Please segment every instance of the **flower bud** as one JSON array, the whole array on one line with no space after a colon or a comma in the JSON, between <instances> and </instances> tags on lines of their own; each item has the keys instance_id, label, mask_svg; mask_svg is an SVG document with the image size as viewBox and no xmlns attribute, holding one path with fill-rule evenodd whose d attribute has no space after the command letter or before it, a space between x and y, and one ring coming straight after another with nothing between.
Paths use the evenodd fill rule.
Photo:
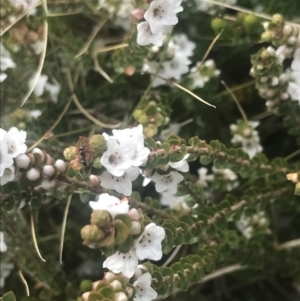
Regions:
<instances>
[{"instance_id":1,"label":"flower bud","mask_svg":"<svg viewBox=\"0 0 300 301\"><path fill-rule=\"evenodd\" d=\"M71 146L67 148L66 148L63 153L64 156L66 160L70 161L75 159L77 155L77 151L75 146Z\"/></svg>"},{"instance_id":2,"label":"flower bud","mask_svg":"<svg viewBox=\"0 0 300 301\"><path fill-rule=\"evenodd\" d=\"M102 154L106 149L106 141L104 137L100 134L96 134L98 135L93 135L90 140L89 143L90 150L95 154Z\"/></svg>"},{"instance_id":3,"label":"flower bud","mask_svg":"<svg viewBox=\"0 0 300 301\"><path fill-rule=\"evenodd\" d=\"M133 66L128 66L124 68L124 73L129 76L132 76L135 72L135 67Z\"/></svg>"},{"instance_id":4,"label":"flower bud","mask_svg":"<svg viewBox=\"0 0 300 301\"><path fill-rule=\"evenodd\" d=\"M137 8L133 10L131 15L132 15L133 18L137 20L142 20L144 18L145 10L144 10L140 8Z\"/></svg>"},{"instance_id":5,"label":"flower bud","mask_svg":"<svg viewBox=\"0 0 300 301\"><path fill-rule=\"evenodd\" d=\"M32 152L32 154L38 154L40 157L40 161L44 161L45 157L45 156L44 152L40 149L38 148L34 148Z\"/></svg>"},{"instance_id":6,"label":"flower bud","mask_svg":"<svg viewBox=\"0 0 300 301\"><path fill-rule=\"evenodd\" d=\"M51 176L55 174L55 170L53 166L51 165L44 165L43 170L43 174L46 178L50 178Z\"/></svg>"},{"instance_id":7,"label":"flower bud","mask_svg":"<svg viewBox=\"0 0 300 301\"><path fill-rule=\"evenodd\" d=\"M90 184L93 186L100 186L100 180L99 176L94 175L90 175L89 178Z\"/></svg>"},{"instance_id":8,"label":"flower bud","mask_svg":"<svg viewBox=\"0 0 300 301\"><path fill-rule=\"evenodd\" d=\"M283 27L283 31L284 35L289 36L293 31L293 27L290 25L286 25Z\"/></svg>"},{"instance_id":9,"label":"flower bud","mask_svg":"<svg viewBox=\"0 0 300 301\"><path fill-rule=\"evenodd\" d=\"M283 25L284 21L284 17L283 19L282 15L278 14L274 14L272 17L272 23L274 23L276 25Z\"/></svg>"},{"instance_id":10,"label":"flower bud","mask_svg":"<svg viewBox=\"0 0 300 301\"><path fill-rule=\"evenodd\" d=\"M92 283L92 289L95 290L96 290L96 289L98 285L98 284L102 282L103 281L99 280Z\"/></svg>"},{"instance_id":11,"label":"flower bud","mask_svg":"<svg viewBox=\"0 0 300 301\"><path fill-rule=\"evenodd\" d=\"M158 130L156 125L150 124L144 128L144 135L147 137L152 137L157 134L157 132Z\"/></svg>"},{"instance_id":12,"label":"flower bud","mask_svg":"<svg viewBox=\"0 0 300 301\"><path fill-rule=\"evenodd\" d=\"M70 162L70 166L75 170L78 171L82 169L83 169L83 165L82 163L77 161L78 160L73 160Z\"/></svg>"},{"instance_id":13,"label":"flower bud","mask_svg":"<svg viewBox=\"0 0 300 301\"><path fill-rule=\"evenodd\" d=\"M137 209L135 208L133 208L129 210L127 214L132 220L134 220L138 221L140 216L140 215Z\"/></svg>"},{"instance_id":14,"label":"flower bud","mask_svg":"<svg viewBox=\"0 0 300 301\"><path fill-rule=\"evenodd\" d=\"M31 164L34 165L36 161L34 155L30 153L28 153L27 156L29 157L30 161Z\"/></svg>"},{"instance_id":15,"label":"flower bud","mask_svg":"<svg viewBox=\"0 0 300 301\"><path fill-rule=\"evenodd\" d=\"M120 290L122 287L122 283L121 282L117 280L113 280L110 284L113 288L115 290Z\"/></svg>"},{"instance_id":16,"label":"flower bud","mask_svg":"<svg viewBox=\"0 0 300 301\"><path fill-rule=\"evenodd\" d=\"M55 187L56 181L54 180L48 181L50 180L46 179L42 181L41 185L43 189L48 190L53 189L51 188Z\"/></svg>"},{"instance_id":17,"label":"flower bud","mask_svg":"<svg viewBox=\"0 0 300 301\"><path fill-rule=\"evenodd\" d=\"M116 293L115 296L115 301L128 301L128 298L124 292L118 292L120 293Z\"/></svg>"},{"instance_id":18,"label":"flower bud","mask_svg":"<svg viewBox=\"0 0 300 301\"><path fill-rule=\"evenodd\" d=\"M142 229L140 222L136 221L132 221L130 232L132 235L136 235L141 233L141 229Z\"/></svg>"},{"instance_id":19,"label":"flower bud","mask_svg":"<svg viewBox=\"0 0 300 301\"><path fill-rule=\"evenodd\" d=\"M82 280L80 284L80 288L81 292L87 292L92 290L92 284L91 280L83 279L85 280Z\"/></svg>"},{"instance_id":20,"label":"flower bud","mask_svg":"<svg viewBox=\"0 0 300 301\"><path fill-rule=\"evenodd\" d=\"M271 31L265 31L265 32L261 34L261 37L262 41L268 42L271 41L273 36Z\"/></svg>"},{"instance_id":21,"label":"flower bud","mask_svg":"<svg viewBox=\"0 0 300 301\"><path fill-rule=\"evenodd\" d=\"M16 164L17 167L25 169L29 166L30 162L30 158L25 154L23 154L19 155L15 160Z\"/></svg>"},{"instance_id":22,"label":"flower bud","mask_svg":"<svg viewBox=\"0 0 300 301\"><path fill-rule=\"evenodd\" d=\"M27 178L31 181L35 181L39 179L40 177L40 172L39 170L35 168L31 168L26 174Z\"/></svg>"},{"instance_id":23,"label":"flower bud","mask_svg":"<svg viewBox=\"0 0 300 301\"><path fill-rule=\"evenodd\" d=\"M99 157L95 157L92 162L92 166L95 168L100 169L102 168L101 158Z\"/></svg>"},{"instance_id":24,"label":"flower bud","mask_svg":"<svg viewBox=\"0 0 300 301\"><path fill-rule=\"evenodd\" d=\"M48 165L53 165L53 159L48 153L46 156L46 162L44 162Z\"/></svg>"},{"instance_id":25,"label":"flower bud","mask_svg":"<svg viewBox=\"0 0 300 301\"><path fill-rule=\"evenodd\" d=\"M109 281L115 278L116 276L114 273L110 272L106 272L104 275L104 279L108 281Z\"/></svg>"},{"instance_id":26,"label":"flower bud","mask_svg":"<svg viewBox=\"0 0 300 301\"><path fill-rule=\"evenodd\" d=\"M133 294L133 289L131 287L127 286L126 288L127 294L129 298L132 298Z\"/></svg>"},{"instance_id":27,"label":"flower bud","mask_svg":"<svg viewBox=\"0 0 300 301\"><path fill-rule=\"evenodd\" d=\"M85 225L81 230L81 236L84 241L83 243L89 245L87 244L94 243L98 243L104 236L104 234L102 230L100 229L95 225Z\"/></svg>"},{"instance_id":28,"label":"flower bud","mask_svg":"<svg viewBox=\"0 0 300 301\"><path fill-rule=\"evenodd\" d=\"M111 217L108 211L102 210L93 210L93 211L91 215L91 223L92 225L96 225L100 228L106 228L110 226L111 221Z\"/></svg>"},{"instance_id":29,"label":"flower bud","mask_svg":"<svg viewBox=\"0 0 300 301\"><path fill-rule=\"evenodd\" d=\"M91 292L85 292L82 296L82 301L88 301L88 300L90 293Z\"/></svg>"},{"instance_id":30,"label":"flower bud","mask_svg":"<svg viewBox=\"0 0 300 301\"><path fill-rule=\"evenodd\" d=\"M63 160L59 159L57 161L56 159L55 166L58 170L61 173L65 173L67 169L67 165Z\"/></svg>"},{"instance_id":31,"label":"flower bud","mask_svg":"<svg viewBox=\"0 0 300 301\"><path fill-rule=\"evenodd\" d=\"M286 177L288 178L286 179L295 183L298 183L296 182L300 181L300 177L298 173L288 173Z\"/></svg>"}]
</instances>

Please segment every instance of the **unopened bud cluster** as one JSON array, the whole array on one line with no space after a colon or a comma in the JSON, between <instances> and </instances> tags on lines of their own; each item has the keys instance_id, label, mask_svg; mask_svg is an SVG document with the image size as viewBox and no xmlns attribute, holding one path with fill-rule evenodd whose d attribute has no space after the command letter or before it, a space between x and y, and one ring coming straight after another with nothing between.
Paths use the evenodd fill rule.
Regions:
<instances>
[{"instance_id":1,"label":"unopened bud cluster","mask_svg":"<svg viewBox=\"0 0 300 301\"><path fill-rule=\"evenodd\" d=\"M99 156L105 151L106 147L106 143L105 139L102 135L98 134L93 136L89 139L81 136L77 142L76 146L70 146L64 150L64 156L66 160L70 161L70 164L73 169L78 171L82 169L87 166L91 165L96 168L100 168L103 166L100 162Z\"/></svg>"},{"instance_id":2,"label":"unopened bud cluster","mask_svg":"<svg viewBox=\"0 0 300 301\"><path fill-rule=\"evenodd\" d=\"M168 123L169 120L167 116L168 114L166 107L163 105L158 96L155 99L151 100L145 105L135 110L133 114L134 117L137 121L138 122L144 126L144 130L143 131L145 136L148 137L152 137L157 134L160 127Z\"/></svg>"},{"instance_id":3,"label":"unopened bud cluster","mask_svg":"<svg viewBox=\"0 0 300 301\"><path fill-rule=\"evenodd\" d=\"M266 30L261 37L263 41L270 42L275 46L278 47L278 53L284 58L288 58L293 56L295 49L300 47L300 35L299 28L291 25L286 24L284 18L279 14L274 14L271 21L266 27Z\"/></svg>"},{"instance_id":4,"label":"unopened bud cluster","mask_svg":"<svg viewBox=\"0 0 300 301\"><path fill-rule=\"evenodd\" d=\"M139 237L144 229L143 223L144 221L144 217L142 213L133 208L134 209L129 210L127 214L118 214L114 217L108 210L93 210L91 215L90 224L85 226L81 230L81 235L83 240L83 244L93 248L103 248L102 252L105 252L105 248L109 248L112 250L126 252L132 247L132 242ZM121 200L119 207L128 206L126 200Z\"/></svg>"},{"instance_id":5,"label":"unopened bud cluster","mask_svg":"<svg viewBox=\"0 0 300 301\"><path fill-rule=\"evenodd\" d=\"M289 82L289 77L285 74L283 74L283 67L281 59L272 47L263 48L256 54L251 56L251 62L253 66L250 71L250 75L256 78L256 88L258 89L260 96L266 99L267 101L266 105L269 109L273 109L281 101L289 99L289 95L287 91L288 86Z\"/></svg>"},{"instance_id":6,"label":"unopened bud cluster","mask_svg":"<svg viewBox=\"0 0 300 301\"><path fill-rule=\"evenodd\" d=\"M287 174L287 180L288 180L296 184L295 187L295 195L300 195L300 172L296 173L293 173Z\"/></svg>"}]
</instances>

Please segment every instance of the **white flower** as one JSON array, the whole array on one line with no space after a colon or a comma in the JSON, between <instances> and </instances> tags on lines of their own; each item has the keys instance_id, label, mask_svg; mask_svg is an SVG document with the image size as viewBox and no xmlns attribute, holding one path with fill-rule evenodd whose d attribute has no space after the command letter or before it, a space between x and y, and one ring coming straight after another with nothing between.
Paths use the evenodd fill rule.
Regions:
<instances>
[{"instance_id":1,"label":"white flower","mask_svg":"<svg viewBox=\"0 0 300 301\"><path fill-rule=\"evenodd\" d=\"M100 176L101 184L102 187L108 189L113 189L117 191L119 193L123 194L127 196L131 195L132 191L132 183L138 176L141 170L137 167L130 167L130 168L126 170L123 176L119 177L114 176L108 172L107 171L103 172Z\"/></svg>"},{"instance_id":2,"label":"white flower","mask_svg":"<svg viewBox=\"0 0 300 301\"><path fill-rule=\"evenodd\" d=\"M152 1L149 8L146 12L144 16L145 20L148 21L152 32L157 33L162 30L162 27L166 25L174 25L178 23L178 19L176 15L176 13L177 13L183 10L183 9L180 5L182 1L183 0L155 0L153 1Z\"/></svg>"},{"instance_id":3,"label":"white flower","mask_svg":"<svg viewBox=\"0 0 300 301\"><path fill-rule=\"evenodd\" d=\"M189 208L185 202L186 195L184 196L177 196L173 194L166 192L162 192L161 195L160 201L162 205L167 206L171 209L176 210L183 210L181 209L188 210Z\"/></svg>"},{"instance_id":4,"label":"white flower","mask_svg":"<svg viewBox=\"0 0 300 301\"><path fill-rule=\"evenodd\" d=\"M103 268L107 268L113 272L114 273L123 273L124 277L130 278L133 276L137 266L138 266L138 259L134 250L131 249L128 253L123 253L118 251L114 254L108 257L107 258L103 263Z\"/></svg>"},{"instance_id":5,"label":"white flower","mask_svg":"<svg viewBox=\"0 0 300 301\"><path fill-rule=\"evenodd\" d=\"M2 176L0 178L0 185L2 186L6 184L11 181L13 181L15 173L15 167L16 166L12 165L11 166L5 169Z\"/></svg>"},{"instance_id":6,"label":"white flower","mask_svg":"<svg viewBox=\"0 0 300 301\"><path fill-rule=\"evenodd\" d=\"M189 170L189 165L187 161L185 160L188 158L189 154L188 154L184 157L185 158L177 162L170 162L168 163L171 168L172 166L172 168L177 170L181 172L188 172Z\"/></svg>"},{"instance_id":7,"label":"white flower","mask_svg":"<svg viewBox=\"0 0 300 301\"><path fill-rule=\"evenodd\" d=\"M117 140L113 137L109 137L107 140L107 149L104 153L101 158L101 164L113 175L118 177L122 176L129 167L131 167L131 159L135 152L135 145L131 143L124 144L120 145Z\"/></svg>"},{"instance_id":8,"label":"white flower","mask_svg":"<svg viewBox=\"0 0 300 301\"><path fill-rule=\"evenodd\" d=\"M1 144L7 144L7 151L11 158L15 158L19 155L25 153L27 149L27 147L25 143L26 137L26 132L22 130L20 132L16 127L12 127L8 132L0 128L0 140Z\"/></svg>"},{"instance_id":9,"label":"white flower","mask_svg":"<svg viewBox=\"0 0 300 301\"><path fill-rule=\"evenodd\" d=\"M50 99L55 103L56 103L61 89L61 87L57 81L53 78L54 84L49 83L48 80L48 76L43 74L41 74L36 82L36 74L31 77L31 78L28 83L28 86L31 87L36 83L36 84L34 88L34 94L38 97L42 96L46 90L50 95Z\"/></svg>"},{"instance_id":10,"label":"white flower","mask_svg":"<svg viewBox=\"0 0 300 301\"><path fill-rule=\"evenodd\" d=\"M173 36L172 39L178 50L182 56L189 57L193 55L193 52L196 46L196 44L188 39L186 35L182 33L183 34L178 34Z\"/></svg>"},{"instance_id":11,"label":"white flower","mask_svg":"<svg viewBox=\"0 0 300 301\"><path fill-rule=\"evenodd\" d=\"M174 194L178 193L177 192L177 185L183 180L183 176L179 173L175 171L171 171L170 174L166 175L161 175L157 173L154 174L151 178L155 183L155 185L156 191L160 193L164 191Z\"/></svg>"},{"instance_id":12,"label":"white flower","mask_svg":"<svg viewBox=\"0 0 300 301\"><path fill-rule=\"evenodd\" d=\"M133 155L131 159L131 165L134 166L140 166L146 163L150 151L151 150L144 146L143 126L141 124L136 127L130 129L118 130L112 130L114 138L116 138L120 145L130 143L135 145L135 150Z\"/></svg>"},{"instance_id":13,"label":"white flower","mask_svg":"<svg viewBox=\"0 0 300 301\"><path fill-rule=\"evenodd\" d=\"M133 299L135 301L150 301L155 299L158 295L157 293L151 286L152 281L152 277L150 273L145 273L138 277L134 283L133 284L136 288L136 293Z\"/></svg>"},{"instance_id":14,"label":"white flower","mask_svg":"<svg viewBox=\"0 0 300 301\"><path fill-rule=\"evenodd\" d=\"M122 201L117 198L106 193L99 195L98 199L95 203L95 201L90 201L89 203L90 207L94 210L105 210L109 212L113 218L118 214L126 214L129 210L129 208L128 201Z\"/></svg>"},{"instance_id":15,"label":"white flower","mask_svg":"<svg viewBox=\"0 0 300 301\"><path fill-rule=\"evenodd\" d=\"M299 71L300 73L300 48L297 48L294 53L294 58L291 65L291 69L294 71Z\"/></svg>"},{"instance_id":16,"label":"white flower","mask_svg":"<svg viewBox=\"0 0 300 301\"><path fill-rule=\"evenodd\" d=\"M163 33L160 31L156 33L153 33L151 30L148 22L142 22L137 25L138 34L137 35L137 43L142 46L146 46L147 45L152 44L156 46L162 46L163 42Z\"/></svg>"},{"instance_id":17,"label":"white flower","mask_svg":"<svg viewBox=\"0 0 300 301\"><path fill-rule=\"evenodd\" d=\"M4 235L2 231L0 231L0 252L2 252L2 253L7 251L7 246L4 240Z\"/></svg>"},{"instance_id":18,"label":"white flower","mask_svg":"<svg viewBox=\"0 0 300 301\"><path fill-rule=\"evenodd\" d=\"M210 174L211 175L206 174L208 173L208 169L204 167L201 167L198 171L199 176L198 183L203 187L208 187L208 183L206 182L212 181L214 179L214 175Z\"/></svg>"},{"instance_id":19,"label":"white flower","mask_svg":"<svg viewBox=\"0 0 300 301\"><path fill-rule=\"evenodd\" d=\"M165 237L165 231L163 227L158 226L154 223L151 223L146 226L143 234L136 241L136 254L139 260L149 259L152 260L160 260L162 257L162 247L161 243Z\"/></svg>"},{"instance_id":20,"label":"white flower","mask_svg":"<svg viewBox=\"0 0 300 301\"><path fill-rule=\"evenodd\" d=\"M5 280L10 274L14 267L14 265L10 263L8 263L1 261L0 264L0 288L3 288L5 284Z\"/></svg>"}]
</instances>

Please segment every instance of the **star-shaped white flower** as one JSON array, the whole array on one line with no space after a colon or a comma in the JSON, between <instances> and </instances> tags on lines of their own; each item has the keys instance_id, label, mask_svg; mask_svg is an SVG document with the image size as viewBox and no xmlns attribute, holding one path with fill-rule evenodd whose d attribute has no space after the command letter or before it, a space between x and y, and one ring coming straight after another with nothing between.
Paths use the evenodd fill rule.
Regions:
<instances>
[{"instance_id":1,"label":"star-shaped white flower","mask_svg":"<svg viewBox=\"0 0 300 301\"><path fill-rule=\"evenodd\" d=\"M10 274L14 267L15 266L11 263L7 263L3 261L0 261L0 288L3 288L5 284L5 280Z\"/></svg>"},{"instance_id":2,"label":"star-shaped white flower","mask_svg":"<svg viewBox=\"0 0 300 301\"><path fill-rule=\"evenodd\" d=\"M151 30L148 22L142 22L137 25L137 32L138 30L137 37L137 43L142 46L146 46L147 45L152 44L159 47L162 46L163 42L163 33L160 31L156 33L153 33Z\"/></svg>"},{"instance_id":3,"label":"star-shaped white flower","mask_svg":"<svg viewBox=\"0 0 300 301\"><path fill-rule=\"evenodd\" d=\"M114 273L123 273L124 277L130 278L133 276L137 266L138 266L138 259L134 250L132 248L129 252L125 253L120 252L118 251L114 254L108 257L107 258L103 263L103 268L107 268L113 272Z\"/></svg>"},{"instance_id":4,"label":"star-shaped white flower","mask_svg":"<svg viewBox=\"0 0 300 301\"><path fill-rule=\"evenodd\" d=\"M136 248L136 254L139 260L149 259L152 260L160 260L162 257L162 247L161 243L165 237L165 231L163 227L158 226L154 223L151 223L146 226L143 234L137 239L135 244Z\"/></svg>"},{"instance_id":5,"label":"star-shaped white flower","mask_svg":"<svg viewBox=\"0 0 300 301\"><path fill-rule=\"evenodd\" d=\"M147 159L150 152L150 151L151 150L144 146L143 126L141 124L136 127L130 129L118 130L113 130L113 137L117 139L118 143L121 145L130 143L135 145L135 150L133 155L131 159L131 165L134 166L140 166L145 163Z\"/></svg>"},{"instance_id":6,"label":"star-shaped white flower","mask_svg":"<svg viewBox=\"0 0 300 301\"><path fill-rule=\"evenodd\" d=\"M155 299L158 295L156 291L151 287L152 277L150 273L145 273L138 277L134 283L133 284L136 288L136 293L133 299L135 301L150 301Z\"/></svg>"},{"instance_id":7,"label":"star-shaped white flower","mask_svg":"<svg viewBox=\"0 0 300 301\"><path fill-rule=\"evenodd\" d=\"M113 189L117 191L119 193L123 194L127 196L131 195L132 191L132 183L138 176L141 170L137 167L130 167L130 168L126 170L123 176L119 177L114 176L108 172L106 171L101 174L100 178L102 187L108 189Z\"/></svg>"},{"instance_id":8,"label":"star-shaped white flower","mask_svg":"<svg viewBox=\"0 0 300 301\"><path fill-rule=\"evenodd\" d=\"M180 5L182 1L183 0L153 0L150 5L149 9L146 12L144 16L145 20L148 21L152 32L155 33L162 31L163 26L170 25L174 25L178 23L178 19L176 15L176 13L177 13L183 10L183 9Z\"/></svg>"},{"instance_id":9,"label":"star-shaped white flower","mask_svg":"<svg viewBox=\"0 0 300 301\"><path fill-rule=\"evenodd\" d=\"M6 142L2 140L1 139L0 137L0 172L0 177L3 176L5 169L9 167L13 164L13 160L11 156L8 153L8 147Z\"/></svg>"},{"instance_id":10,"label":"star-shaped white flower","mask_svg":"<svg viewBox=\"0 0 300 301\"><path fill-rule=\"evenodd\" d=\"M12 127L8 132L0 128L0 140L1 144L6 142L7 146L7 151L11 158L15 158L21 154L25 153L27 149L27 147L25 143L27 133L23 130L19 131L16 127Z\"/></svg>"},{"instance_id":11,"label":"star-shaped white flower","mask_svg":"<svg viewBox=\"0 0 300 301\"><path fill-rule=\"evenodd\" d=\"M131 160L135 152L135 145L131 143L124 144L120 145L117 140L113 137L109 137L107 140L107 149L104 153L101 158L101 164L113 175L119 177L123 175L127 169L131 167Z\"/></svg>"},{"instance_id":12,"label":"star-shaped white flower","mask_svg":"<svg viewBox=\"0 0 300 301\"><path fill-rule=\"evenodd\" d=\"M161 195L160 201L162 205L167 206L171 209L176 210L183 210L181 209L187 210L190 208L186 205L185 200L187 196L177 196L173 194L166 192L162 192Z\"/></svg>"},{"instance_id":13,"label":"star-shaped white flower","mask_svg":"<svg viewBox=\"0 0 300 301\"><path fill-rule=\"evenodd\" d=\"M154 174L151 178L155 183L155 185L156 191L160 193L165 191L170 193L175 194L177 193L177 189L178 183L179 183L183 180L183 176L179 173L175 171L171 171L170 174L166 175L161 175L157 173Z\"/></svg>"},{"instance_id":14,"label":"star-shaped white flower","mask_svg":"<svg viewBox=\"0 0 300 301\"><path fill-rule=\"evenodd\" d=\"M118 214L126 214L129 210L129 208L128 201L122 201L119 199L106 193L102 193L104 194L99 195L98 199L95 203L95 201L90 201L89 203L90 207L94 210L104 210L108 211L113 218Z\"/></svg>"}]
</instances>

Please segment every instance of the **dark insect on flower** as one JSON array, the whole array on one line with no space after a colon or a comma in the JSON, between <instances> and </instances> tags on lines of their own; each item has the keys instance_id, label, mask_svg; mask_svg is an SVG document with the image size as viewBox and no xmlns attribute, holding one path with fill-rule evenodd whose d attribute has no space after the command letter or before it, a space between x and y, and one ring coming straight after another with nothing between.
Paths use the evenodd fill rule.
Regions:
<instances>
[{"instance_id":1,"label":"dark insect on flower","mask_svg":"<svg viewBox=\"0 0 300 301\"><path fill-rule=\"evenodd\" d=\"M89 161L90 157L89 149L88 145L81 145L80 147L79 145L78 151L79 149L79 153L81 157L81 164L82 162L84 166L88 166L89 165Z\"/></svg>"}]
</instances>

